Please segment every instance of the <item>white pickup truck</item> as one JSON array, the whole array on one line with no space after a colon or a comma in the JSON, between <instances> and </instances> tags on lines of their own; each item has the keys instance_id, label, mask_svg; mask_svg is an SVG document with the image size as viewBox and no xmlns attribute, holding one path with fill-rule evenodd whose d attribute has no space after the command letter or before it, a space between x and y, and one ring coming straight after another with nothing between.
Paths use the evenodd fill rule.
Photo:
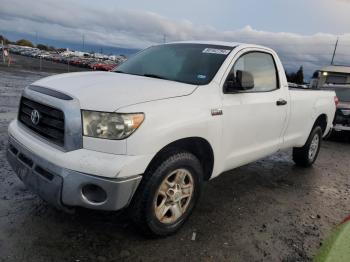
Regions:
<instances>
[{"instance_id":1,"label":"white pickup truck","mask_svg":"<svg viewBox=\"0 0 350 262\"><path fill-rule=\"evenodd\" d=\"M322 138L330 131L336 108L335 92L289 89L283 67L276 53L268 48L254 45L222 42L180 42L153 46L138 53L111 72L87 72L56 75L42 79L25 88L20 102L18 118L9 125L8 161L24 184L48 202L62 209L81 207L103 210L118 210L128 207L132 219L144 232L163 236L176 232L190 215L199 197L203 183L227 171L267 156L281 149L293 147L293 159L297 165L307 167L313 164L318 155Z\"/></svg>"}]
</instances>

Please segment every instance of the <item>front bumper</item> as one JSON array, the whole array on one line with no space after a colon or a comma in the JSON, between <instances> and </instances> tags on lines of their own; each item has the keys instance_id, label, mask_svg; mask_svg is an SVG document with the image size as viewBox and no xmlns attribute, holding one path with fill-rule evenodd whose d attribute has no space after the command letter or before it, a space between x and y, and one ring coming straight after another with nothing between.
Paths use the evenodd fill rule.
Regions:
<instances>
[{"instance_id":1,"label":"front bumper","mask_svg":"<svg viewBox=\"0 0 350 262\"><path fill-rule=\"evenodd\" d=\"M9 140L9 146L7 152L7 159L11 166L18 176L28 188L39 195L43 199L60 209L64 209L68 207L76 207L78 206L92 209L107 210L118 210L127 206L131 200L134 193L141 179L140 175L122 179L114 178L108 178L95 176L79 172L64 168L46 160L28 149L10 135ZM88 185L93 185L99 187L105 192L106 196L105 200L100 202L90 201L83 192L83 188Z\"/></svg>"}]
</instances>

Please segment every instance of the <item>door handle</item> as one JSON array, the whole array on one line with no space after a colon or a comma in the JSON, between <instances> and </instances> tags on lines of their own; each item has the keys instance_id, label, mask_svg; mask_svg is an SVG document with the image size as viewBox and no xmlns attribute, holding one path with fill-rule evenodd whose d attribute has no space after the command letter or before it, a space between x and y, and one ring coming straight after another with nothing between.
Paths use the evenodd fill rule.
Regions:
<instances>
[{"instance_id":1,"label":"door handle","mask_svg":"<svg viewBox=\"0 0 350 262\"><path fill-rule=\"evenodd\" d=\"M287 101L283 99L278 99L280 100L276 101L276 105L278 106L282 106L287 105Z\"/></svg>"}]
</instances>

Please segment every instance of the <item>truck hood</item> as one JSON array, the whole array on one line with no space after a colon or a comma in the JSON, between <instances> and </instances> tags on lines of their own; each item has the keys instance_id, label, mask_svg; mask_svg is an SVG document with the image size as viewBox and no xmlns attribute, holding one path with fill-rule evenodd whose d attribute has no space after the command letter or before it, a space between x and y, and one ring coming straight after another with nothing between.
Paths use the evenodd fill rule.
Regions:
<instances>
[{"instance_id":1,"label":"truck hood","mask_svg":"<svg viewBox=\"0 0 350 262\"><path fill-rule=\"evenodd\" d=\"M52 76L36 81L33 85L49 88L69 95L79 100L81 108L91 110L112 112L122 107L140 103L169 98L190 95L198 86L188 84L165 80L119 73L107 72L80 72L78 73L69 73Z\"/></svg>"}]
</instances>

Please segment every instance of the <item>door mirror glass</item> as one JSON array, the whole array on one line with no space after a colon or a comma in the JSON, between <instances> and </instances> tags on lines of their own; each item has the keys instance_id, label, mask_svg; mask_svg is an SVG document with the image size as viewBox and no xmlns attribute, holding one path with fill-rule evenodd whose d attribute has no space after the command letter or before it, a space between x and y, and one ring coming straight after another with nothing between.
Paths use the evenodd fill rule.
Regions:
<instances>
[{"instance_id":1,"label":"door mirror glass","mask_svg":"<svg viewBox=\"0 0 350 262\"><path fill-rule=\"evenodd\" d=\"M224 87L226 92L233 92L238 91L236 85L236 78L233 72L231 72L228 76L225 82Z\"/></svg>"}]
</instances>

